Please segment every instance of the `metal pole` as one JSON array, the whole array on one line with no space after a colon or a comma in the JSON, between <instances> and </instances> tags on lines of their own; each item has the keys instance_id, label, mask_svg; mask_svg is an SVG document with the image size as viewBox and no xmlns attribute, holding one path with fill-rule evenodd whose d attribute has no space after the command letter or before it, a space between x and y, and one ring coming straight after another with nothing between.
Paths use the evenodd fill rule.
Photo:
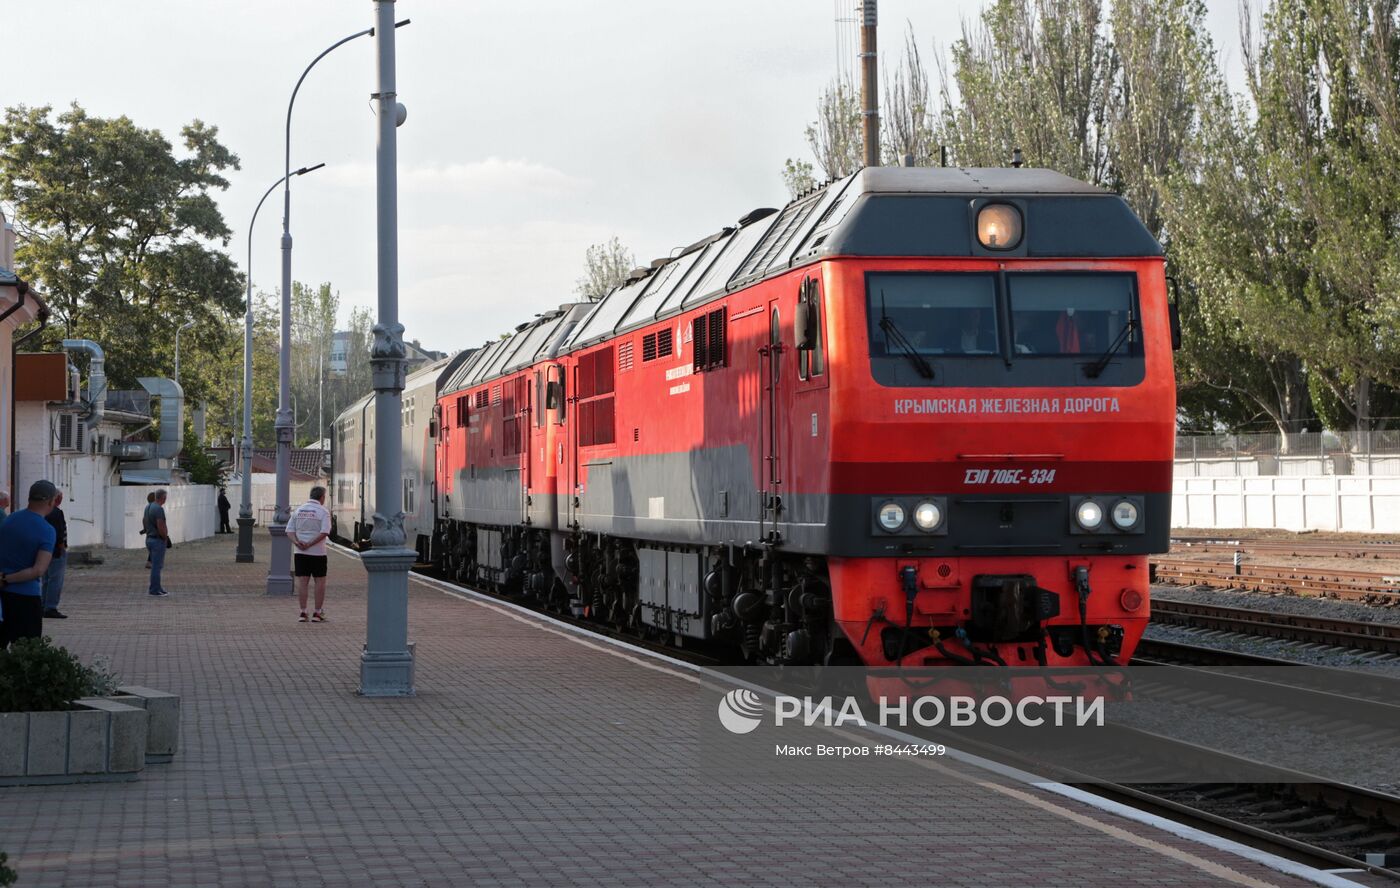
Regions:
<instances>
[{"instance_id":1,"label":"metal pole","mask_svg":"<svg viewBox=\"0 0 1400 888\"><path fill-rule=\"evenodd\" d=\"M861 0L861 46L862 76L864 165L868 167L880 166L877 54L877 0Z\"/></svg>"},{"instance_id":2,"label":"metal pole","mask_svg":"<svg viewBox=\"0 0 1400 888\"><path fill-rule=\"evenodd\" d=\"M405 546L401 464L401 407L405 376L405 352L402 326L398 321L396 183L396 128L407 114L396 98L394 0L375 0L378 89L375 98L378 130L377 157L378 322L375 326L371 360L376 416L374 515L370 549L361 555L368 574L367 636L361 662L359 693L366 696L397 697L414 695L414 650L407 640L407 575L415 559L415 551Z\"/></svg>"},{"instance_id":3,"label":"metal pole","mask_svg":"<svg viewBox=\"0 0 1400 888\"><path fill-rule=\"evenodd\" d=\"M285 181L285 175L271 185L260 199L251 218L248 233L246 276L243 399L243 434L240 457L241 471L241 498L238 522L239 528L235 557L236 563L252 563L254 559L252 527L254 523L251 500L251 470L253 454L252 423L253 314L252 253L252 239L257 217L263 204L275 189ZM299 176L323 167L324 162L313 166L299 168L290 175Z\"/></svg>"},{"instance_id":4,"label":"metal pole","mask_svg":"<svg viewBox=\"0 0 1400 888\"><path fill-rule=\"evenodd\" d=\"M366 29L343 38L322 51L304 70L297 82L289 100L286 118L284 149L284 211L281 243L282 255L280 356L279 365L279 404L276 416L276 502L273 520L269 525L270 555L266 589L268 595L291 595L293 587L291 573L291 545L285 534L286 525L290 518L290 455L294 431L290 405L291 299L292 276L291 269L292 237L290 231L290 133L293 107L299 88L313 67L330 52L347 42L371 33L373 29Z\"/></svg>"}]
</instances>

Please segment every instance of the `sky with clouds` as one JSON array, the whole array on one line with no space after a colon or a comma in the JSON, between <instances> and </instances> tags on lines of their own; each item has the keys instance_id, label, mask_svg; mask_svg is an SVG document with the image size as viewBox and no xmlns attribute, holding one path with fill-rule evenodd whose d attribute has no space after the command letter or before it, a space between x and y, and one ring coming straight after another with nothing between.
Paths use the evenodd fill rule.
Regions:
<instances>
[{"instance_id":1,"label":"sky with clouds","mask_svg":"<svg viewBox=\"0 0 1400 888\"><path fill-rule=\"evenodd\" d=\"M442 351L479 344L536 313L570 300L588 245L617 235L644 263L709 234L758 206L781 206L787 196L779 173L786 157L808 157L802 129L813 118L816 96L838 65L837 9L851 0L511 0L507 2L399 0L397 16L413 22L398 31L398 90L409 116L399 131L400 299L407 336ZM304 66L332 41L374 24L370 0L45 0L0 8L0 33L19 59L0 79L0 106L79 103L95 116L127 116L176 140L181 126L196 117L219 127L221 140L242 159L219 200L234 235L228 250L244 264L250 216L262 192L282 175L284 122L289 93ZM372 39L360 37L329 55L310 73L298 96L292 124L292 167L324 162L328 167L294 181L293 195L294 277L310 283L332 282L346 306L375 304L374 116L368 95L376 87ZM890 65L911 26L929 67L984 4L978 0L880 0L882 59ZM259 217L253 241L253 279L269 290L279 281L280 203L270 198ZM1238 77L1238 7L1234 0L1211 0L1210 26L1233 80Z\"/></svg>"}]
</instances>

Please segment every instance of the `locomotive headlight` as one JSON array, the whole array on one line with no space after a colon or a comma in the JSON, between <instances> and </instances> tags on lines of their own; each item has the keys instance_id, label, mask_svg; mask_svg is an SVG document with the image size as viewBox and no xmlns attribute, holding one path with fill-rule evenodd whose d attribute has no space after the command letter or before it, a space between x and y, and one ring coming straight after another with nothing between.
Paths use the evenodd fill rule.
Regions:
<instances>
[{"instance_id":1,"label":"locomotive headlight","mask_svg":"<svg viewBox=\"0 0 1400 888\"><path fill-rule=\"evenodd\" d=\"M932 501L923 501L916 506L913 515L914 524L922 531L931 531L937 528L942 520L941 509Z\"/></svg>"},{"instance_id":2,"label":"locomotive headlight","mask_svg":"<svg viewBox=\"0 0 1400 888\"><path fill-rule=\"evenodd\" d=\"M1075 514L1076 520L1080 526L1086 530L1095 530L1101 525L1104 516L1102 507L1097 503L1091 500L1087 500L1079 504Z\"/></svg>"},{"instance_id":3,"label":"locomotive headlight","mask_svg":"<svg viewBox=\"0 0 1400 888\"><path fill-rule=\"evenodd\" d=\"M904 508L900 504L893 502L889 502L880 507L878 514L878 522L885 531L893 533L901 529L904 525L906 516Z\"/></svg>"},{"instance_id":4,"label":"locomotive headlight","mask_svg":"<svg viewBox=\"0 0 1400 888\"><path fill-rule=\"evenodd\" d=\"M1124 531L1129 530L1137 524L1139 516L1139 509L1135 504L1127 500L1120 500L1114 506L1111 513L1111 520L1115 526Z\"/></svg>"},{"instance_id":5,"label":"locomotive headlight","mask_svg":"<svg viewBox=\"0 0 1400 888\"><path fill-rule=\"evenodd\" d=\"M1022 236L1022 220L1019 210L1012 205L994 203L985 205L978 211L976 224L978 241L985 248L991 250L1009 250L1014 248L1020 243Z\"/></svg>"}]
</instances>

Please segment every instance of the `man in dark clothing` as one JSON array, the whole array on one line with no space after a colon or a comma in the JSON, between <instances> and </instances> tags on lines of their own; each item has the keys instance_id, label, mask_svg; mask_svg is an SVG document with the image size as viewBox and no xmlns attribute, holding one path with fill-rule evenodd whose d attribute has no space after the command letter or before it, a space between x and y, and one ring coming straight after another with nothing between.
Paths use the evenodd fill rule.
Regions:
<instances>
[{"instance_id":1,"label":"man in dark clothing","mask_svg":"<svg viewBox=\"0 0 1400 888\"><path fill-rule=\"evenodd\" d=\"M164 488L154 492L153 500L147 505L143 517L143 526L151 571L148 591L151 596L164 596L168 594L162 587L162 572L167 550L171 544L169 536L164 507L167 500L167 492Z\"/></svg>"},{"instance_id":2,"label":"man in dark clothing","mask_svg":"<svg viewBox=\"0 0 1400 888\"><path fill-rule=\"evenodd\" d=\"M226 489L221 487L219 490L217 505L220 517L220 533L231 533L230 522L229 518L231 509L231 504L226 495Z\"/></svg>"},{"instance_id":3,"label":"man in dark clothing","mask_svg":"<svg viewBox=\"0 0 1400 888\"><path fill-rule=\"evenodd\" d=\"M44 617L52 619L66 619L66 615L60 612L58 608L66 576L67 532L66 519L60 506L63 501L63 491L58 491L55 496L53 508L46 517L48 524L52 526L56 535L52 559L43 579L43 591Z\"/></svg>"},{"instance_id":4,"label":"man in dark clothing","mask_svg":"<svg viewBox=\"0 0 1400 888\"><path fill-rule=\"evenodd\" d=\"M30 486L28 508L11 514L0 527L0 621L0 646L7 646L16 639L41 637L43 608L41 581L51 561L56 539L55 531L44 519L52 508L57 489L51 482L42 479Z\"/></svg>"}]
</instances>

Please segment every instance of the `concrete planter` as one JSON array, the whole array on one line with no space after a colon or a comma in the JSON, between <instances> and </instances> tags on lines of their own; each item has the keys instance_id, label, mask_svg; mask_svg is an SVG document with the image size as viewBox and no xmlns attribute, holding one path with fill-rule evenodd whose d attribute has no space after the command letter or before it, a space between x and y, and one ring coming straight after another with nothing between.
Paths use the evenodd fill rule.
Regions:
<instances>
[{"instance_id":1,"label":"concrete planter","mask_svg":"<svg viewBox=\"0 0 1400 888\"><path fill-rule=\"evenodd\" d=\"M144 709L148 714L148 729L145 753L145 763L166 763L171 761L177 750L180 709L180 696L139 686L121 686L111 700Z\"/></svg>"},{"instance_id":2,"label":"concrete planter","mask_svg":"<svg viewBox=\"0 0 1400 888\"><path fill-rule=\"evenodd\" d=\"M76 702L74 710L50 712L0 713L0 786L134 780L145 765L149 716L144 709L105 698L87 698Z\"/></svg>"}]
</instances>

